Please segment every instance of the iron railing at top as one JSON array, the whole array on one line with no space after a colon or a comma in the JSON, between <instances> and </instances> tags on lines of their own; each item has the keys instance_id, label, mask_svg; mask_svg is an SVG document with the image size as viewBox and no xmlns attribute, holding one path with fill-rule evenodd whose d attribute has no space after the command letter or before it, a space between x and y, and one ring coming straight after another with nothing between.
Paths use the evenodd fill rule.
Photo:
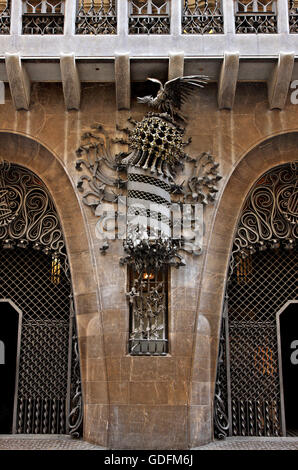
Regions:
<instances>
[{"instance_id":1,"label":"iron railing at top","mask_svg":"<svg viewBox=\"0 0 298 470\"><path fill-rule=\"evenodd\" d=\"M64 30L64 0L23 0L23 22L22 27L23 34L43 35L48 34L52 35L63 34Z\"/></svg>"},{"instance_id":2,"label":"iron railing at top","mask_svg":"<svg viewBox=\"0 0 298 470\"><path fill-rule=\"evenodd\" d=\"M290 33L298 33L298 1L296 0L289 0L288 5L289 3L289 29Z\"/></svg>"},{"instance_id":3,"label":"iron railing at top","mask_svg":"<svg viewBox=\"0 0 298 470\"><path fill-rule=\"evenodd\" d=\"M170 34L170 0L128 0L129 16L129 34Z\"/></svg>"},{"instance_id":4,"label":"iron railing at top","mask_svg":"<svg viewBox=\"0 0 298 470\"><path fill-rule=\"evenodd\" d=\"M222 0L183 0L182 25L182 34L216 34L224 32L223 23Z\"/></svg>"},{"instance_id":5,"label":"iron railing at top","mask_svg":"<svg viewBox=\"0 0 298 470\"><path fill-rule=\"evenodd\" d=\"M0 3L0 34L10 34L10 22L11 12L10 10L11 2L10 0L6 0L6 1Z\"/></svg>"},{"instance_id":6,"label":"iron railing at top","mask_svg":"<svg viewBox=\"0 0 298 470\"><path fill-rule=\"evenodd\" d=\"M263 33L267 34L273 33L277 33L277 4L276 0L235 0L235 19L236 33L251 34Z\"/></svg>"},{"instance_id":7,"label":"iron railing at top","mask_svg":"<svg viewBox=\"0 0 298 470\"><path fill-rule=\"evenodd\" d=\"M117 34L117 15L116 6L117 8L116 0L79 0L76 21L76 34L94 35L105 34Z\"/></svg>"}]
</instances>

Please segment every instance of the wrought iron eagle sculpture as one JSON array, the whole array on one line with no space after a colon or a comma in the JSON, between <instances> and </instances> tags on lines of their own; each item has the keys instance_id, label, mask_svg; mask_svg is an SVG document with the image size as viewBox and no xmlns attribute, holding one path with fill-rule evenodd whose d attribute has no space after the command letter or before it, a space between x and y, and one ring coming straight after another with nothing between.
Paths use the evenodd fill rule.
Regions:
<instances>
[{"instance_id":1,"label":"wrought iron eagle sculpture","mask_svg":"<svg viewBox=\"0 0 298 470\"><path fill-rule=\"evenodd\" d=\"M138 97L137 100L140 103L146 103L150 106L157 109L158 111L170 114L172 118L184 121L185 123L186 119L180 111L182 106L189 98L192 95L196 92L198 88L202 88L208 83L209 77L202 75L193 75L189 76L179 77L168 81L163 85L160 80L153 78L147 78L150 82L158 83L160 87L156 97L149 95L142 97Z\"/></svg>"}]
</instances>

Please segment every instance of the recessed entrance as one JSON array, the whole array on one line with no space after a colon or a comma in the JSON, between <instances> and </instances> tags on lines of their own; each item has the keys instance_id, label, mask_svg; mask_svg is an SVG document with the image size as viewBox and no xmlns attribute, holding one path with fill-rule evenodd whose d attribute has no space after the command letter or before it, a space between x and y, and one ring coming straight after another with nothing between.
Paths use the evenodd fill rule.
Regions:
<instances>
[{"instance_id":1,"label":"recessed entrance","mask_svg":"<svg viewBox=\"0 0 298 470\"><path fill-rule=\"evenodd\" d=\"M294 301L292 302L288 302L284 308L279 312L277 318L279 326L280 342L279 340L280 372L281 388L283 391L283 399L282 408L283 414L282 418L283 422L283 434L298 436L298 410L297 395L298 361L298 301Z\"/></svg>"},{"instance_id":2,"label":"recessed entrance","mask_svg":"<svg viewBox=\"0 0 298 470\"><path fill-rule=\"evenodd\" d=\"M47 189L38 177L25 168L3 162L0 166L0 334L0 424L0 433L33 434L70 434L74 436L80 435L82 427L82 407L80 369L75 317L69 265L62 229L54 203Z\"/></svg>"},{"instance_id":3,"label":"recessed entrance","mask_svg":"<svg viewBox=\"0 0 298 470\"><path fill-rule=\"evenodd\" d=\"M13 303L8 300L0 300L0 385L0 434L8 434L13 432L13 426L14 404L16 393L16 382L17 372L19 335L21 319L21 313Z\"/></svg>"},{"instance_id":4,"label":"recessed entrance","mask_svg":"<svg viewBox=\"0 0 298 470\"><path fill-rule=\"evenodd\" d=\"M259 179L250 192L243 207L234 241L229 267L220 341L215 397L215 415L214 428L216 437L235 436L284 436L295 433L298 427L297 387L298 365L298 300L297 266L298 258L297 233L298 214L296 203L298 164L294 163L274 168Z\"/></svg>"}]
</instances>

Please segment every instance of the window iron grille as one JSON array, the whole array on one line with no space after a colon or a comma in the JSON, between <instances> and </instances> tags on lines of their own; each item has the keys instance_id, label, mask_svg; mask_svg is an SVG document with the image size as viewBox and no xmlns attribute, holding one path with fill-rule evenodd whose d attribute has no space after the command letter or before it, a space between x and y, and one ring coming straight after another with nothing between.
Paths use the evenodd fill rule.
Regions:
<instances>
[{"instance_id":1,"label":"window iron grille","mask_svg":"<svg viewBox=\"0 0 298 470\"><path fill-rule=\"evenodd\" d=\"M5 34L10 34L10 25L11 9L10 11L11 2L10 0L6 0L6 1L0 3L0 34L7 35Z\"/></svg>"},{"instance_id":2,"label":"window iron grille","mask_svg":"<svg viewBox=\"0 0 298 470\"><path fill-rule=\"evenodd\" d=\"M235 17L236 33L253 34L263 33L268 34L273 33L277 33L277 11L276 0L236 0L235 5Z\"/></svg>"},{"instance_id":3,"label":"window iron grille","mask_svg":"<svg viewBox=\"0 0 298 470\"><path fill-rule=\"evenodd\" d=\"M221 4L221 0L184 0L182 19L182 34L218 34L224 32L223 25L223 16Z\"/></svg>"},{"instance_id":4,"label":"window iron grille","mask_svg":"<svg viewBox=\"0 0 298 470\"><path fill-rule=\"evenodd\" d=\"M129 34L170 34L170 0L128 0L129 4Z\"/></svg>"},{"instance_id":5,"label":"window iron grille","mask_svg":"<svg viewBox=\"0 0 298 470\"><path fill-rule=\"evenodd\" d=\"M42 35L46 34L52 35L63 34L64 30L64 0L23 0L23 34L38 35Z\"/></svg>"},{"instance_id":6,"label":"window iron grille","mask_svg":"<svg viewBox=\"0 0 298 470\"><path fill-rule=\"evenodd\" d=\"M296 0L289 0L288 4L289 10L289 29L290 33L298 33L298 1Z\"/></svg>"},{"instance_id":7,"label":"window iron grille","mask_svg":"<svg viewBox=\"0 0 298 470\"><path fill-rule=\"evenodd\" d=\"M117 23L116 0L80 0L76 21L76 34L87 34L91 35L110 34L117 34Z\"/></svg>"},{"instance_id":8,"label":"window iron grille","mask_svg":"<svg viewBox=\"0 0 298 470\"><path fill-rule=\"evenodd\" d=\"M167 319L168 301L167 297L168 287L168 268L166 267L149 273L145 272L139 273L133 267L129 267L129 281L130 289L127 295L130 303L130 326L129 349L131 355L165 355L167 352Z\"/></svg>"}]
</instances>

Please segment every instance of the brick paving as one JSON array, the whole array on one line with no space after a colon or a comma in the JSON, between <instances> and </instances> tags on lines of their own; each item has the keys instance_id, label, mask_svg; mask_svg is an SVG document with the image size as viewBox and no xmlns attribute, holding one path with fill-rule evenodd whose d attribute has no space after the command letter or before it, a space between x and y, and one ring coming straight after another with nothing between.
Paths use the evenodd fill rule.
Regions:
<instances>
[{"instance_id":1,"label":"brick paving","mask_svg":"<svg viewBox=\"0 0 298 470\"><path fill-rule=\"evenodd\" d=\"M252 437L232 437L222 441L215 441L206 445L196 448L198 450L264 450L272 451L273 450L298 450L298 437L278 437L274 438Z\"/></svg>"},{"instance_id":2,"label":"brick paving","mask_svg":"<svg viewBox=\"0 0 298 470\"><path fill-rule=\"evenodd\" d=\"M105 448L88 443L80 439L73 439L65 435L44 435L46 436L40 435L0 435L0 450L49 450L105 450Z\"/></svg>"}]
</instances>

